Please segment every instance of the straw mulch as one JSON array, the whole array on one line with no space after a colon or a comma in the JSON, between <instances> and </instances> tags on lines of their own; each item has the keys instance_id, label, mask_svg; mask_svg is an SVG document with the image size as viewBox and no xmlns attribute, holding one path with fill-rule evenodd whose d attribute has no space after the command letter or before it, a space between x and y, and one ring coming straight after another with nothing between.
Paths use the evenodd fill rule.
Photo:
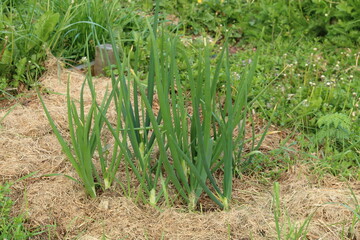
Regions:
<instances>
[{"instance_id":1,"label":"straw mulch","mask_svg":"<svg viewBox=\"0 0 360 240\"><path fill-rule=\"evenodd\" d=\"M234 180L234 204L229 212L215 211L201 212L189 212L180 206L171 208L163 207L159 210L136 202L126 197L117 187L95 199L89 199L77 183L62 176L42 176L46 174L59 173L77 177L64 155L49 125L39 101L34 92L29 92L24 99L19 100L15 107L1 123L0 132L0 178L2 182L15 180L32 172L37 172L34 176L13 185L13 197L16 202L14 213L26 212L29 227L52 225L46 234L38 236L37 239L53 239L78 239L87 240L100 239L104 236L108 239L259 239L276 239L276 235L273 211L272 185L257 182L256 178L246 177ZM329 176L320 182L315 182L304 166L298 165L281 176L281 194L283 231L287 232L288 220L298 226L312 213L307 239L338 239L342 236L346 238L350 236L349 231L354 213L340 204L345 204L354 208L355 204L349 189L352 188L359 200L360 184L355 182L351 183L343 183ZM80 87L84 79L82 74L65 70L56 67L51 69L41 78L45 89L59 93L65 93L67 79L71 84L71 94L75 97L79 96ZM45 102L63 135L67 136L67 113L65 96L60 94L43 94ZM99 77L94 81L99 95L103 94L110 83L109 79ZM264 144L265 148L271 148L279 142L283 133L269 135ZM357 222L352 239L360 239L360 228ZM0 110L0 119L5 115L10 108ZM90 97L88 92L85 101L90 103Z\"/></svg>"}]
</instances>

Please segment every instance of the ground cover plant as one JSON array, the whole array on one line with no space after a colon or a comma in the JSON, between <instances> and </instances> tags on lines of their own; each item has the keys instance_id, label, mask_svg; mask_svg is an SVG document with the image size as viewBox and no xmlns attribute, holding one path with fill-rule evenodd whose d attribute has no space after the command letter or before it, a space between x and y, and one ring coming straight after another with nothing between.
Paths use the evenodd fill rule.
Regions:
<instances>
[{"instance_id":1,"label":"ground cover plant","mask_svg":"<svg viewBox=\"0 0 360 240\"><path fill-rule=\"evenodd\" d=\"M314 184L324 184L331 179L340 179L354 183L359 180L360 126L359 44L358 1L216 1L158 1L156 6L152 1L30 1L26 3L11 0L1 2L0 35L0 71L2 98L20 102L11 108L4 104L5 113L0 116L0 130L5 131L9 127L7 119L18 113L17 107L27 107L29 101L11 96L39 84L37 80L45 70L45 60L52 54L57 57L59 77L62 68L83 63L89 67L83 84L76 85L70 76L66 78L67 87L61 94L68 96L63 102L65 123L49 103L51 88L42 88L38 93L52 130L73 168L73 172L51 167L39 180L65 175L73 181L74 186L83 186L87 194L97 201L105 202L104 197L116 194L129 197L138 204L146 203L162 212L165 207L180 207L186 211L207 211L217 209L236 211L239 205L248 201L239 198L239 182L250 177L271 189L275 180L288 187L282 188L275 184L270 198L275 202L271 207L273 237L292 239L315 238L313 227L317 226L319 217L314 208L298 221L286 207L294 200L285 192L294 188L286 179L293 174L300 178L293 169L306 166L305 176ZM118 62L107 69L108 89L97 89L98 79L91 76L90 66L94 56L94 46L103 43L111 43ZM335 198L326 198L332 207L336 205L351 213L349 220L339 220L328 229L342 224L342 231L332 232L332 237L355 238L358 225L358 194L345 186L352 202L337 203ZM265 233L259 230L246 236L265 237ZM274 136L274 146L266 141ZM234 233L229 224L228 238Z\"/></svg>"},{"instance_id":2,"label":"ground cover plant","mask_svg":"<svg viewBox=\"0 0 360 240\"><path fill-rule=\"evenodd\" d=\"M119 1L106 2L92 1L29 1L23 2L19 1L5 0L0 3L0 44L1 48L0 57L0 90L3 95L21 93L25 88L29 88L37 83L38 79L45 70L44 65L46 58L50 53L61 57L64 64L77 65L79 62L84 61L87 52L86 45L90 44L89 53L89 57L93 59L95 50L95 43L100 40L95 39L95 35L101 36L101 41L105 41L109 40L108 30L105 28L107 20L117 25L119 31L117 31L118 36L130 42L133 37L130 30L137 30L141 31L140 27L141 21L141 15L130 14L135 11L130 4ZM99 9L104 9L108 9L108 16L101 14L96 14ZM118 15L116 11L121 9L122 15Z\"/></svg>"},{"instance_id":3,"label":"ground cover plant","mask_svg":"<svg viewBox=\"0 0 360 240\"><path fill-rule=\"evenodd\" d=\"M0 237L3 239L20 239L18 240L27 239L42 234L44 231L39 228L35 229L28 229L26 226L26 212L17 212L15 216L12 214L14 207L14 201L10 198L11 190L11 186L17 182L21 181L32 176L34 174L30 174L19 179L12 183L8 182L0 185Z\"/></svg>"}]
</instances>

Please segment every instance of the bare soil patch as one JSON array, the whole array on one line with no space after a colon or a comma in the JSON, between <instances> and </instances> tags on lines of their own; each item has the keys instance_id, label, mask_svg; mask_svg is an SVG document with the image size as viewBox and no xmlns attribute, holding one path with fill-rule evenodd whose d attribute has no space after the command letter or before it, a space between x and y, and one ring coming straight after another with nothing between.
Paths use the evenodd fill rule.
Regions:
<instances>
[{"instance_id":1,"label":"bare soil patch","mask_svg":"<svg viewBox=\"0 0 360 240\"><path fill-rule=\"evenodd\" d=\"M90 199L86 196L82 187L75 182L62 176L43 176L47 174L60 173L76 177L74 171L62 152L43 111L39 101L36 97L29 97L25 104L17 104L0 124L0 182L12 181L33 172L37 172L35 177L29 178L14 185L13 198L17 201L14 213L23 211L27 213L29 227L44 225L57 225L51 231L51 239L79 239L86 240L99 239L103 236L109 239L181 239L276 239L273 205L272 186L259 183L257 179L245 176L241 179L234 179L234 203L230 212L216 211L203 213L191 212L179 207L155 209L149 206L140 204L126 197L116 187L95 199ZM347 237L353 214L350 210L339 203L354 207L355 203L349 188L352 188L358 199L360 199L360 183L356 182L344 183L330 176L321 182L315 182L304 166L299 165L283 175L280 182L281 186L282 223L286 232L288 216L293 223L301 224L310 214L314 214L309 226L307 239L338 239L342 236ZM65 70L58 71L53 67L42 79L45 88L58 94L45 94L44 100L61 132L67 136L66 82L69 78L71 86L72 97L78 97L84 78L82 74ZM285 134L280 131L267 137L264 144L265 148L274 148ZM106 78L98 78L94 80L98 94L103 95L111 81ZM360 227L358 222L353 239L360 239ZM0 119L8 112L9 108L3 108L0 113ZM39 235L38 239L48 239L48 234ZM90 102L89 94L84 102Z\"/></svg>"}]
</instances>

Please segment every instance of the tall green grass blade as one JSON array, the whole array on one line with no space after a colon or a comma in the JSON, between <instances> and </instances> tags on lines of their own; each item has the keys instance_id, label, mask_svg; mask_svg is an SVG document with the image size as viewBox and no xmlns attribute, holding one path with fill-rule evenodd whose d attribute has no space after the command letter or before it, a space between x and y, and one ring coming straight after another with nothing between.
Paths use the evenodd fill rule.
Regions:
<instances>
[{"instance_id":1,"label":"tall green grass blade","mask_svg":"<svg viewBox=\"0 0 360 240\"><path fill-rule=\"evenodd\" d=\"M273 186L273 190L274 206L274 217L276 229L277 235L277 239L280 240L281 240L281 236L280 219L281 210L280 205L280 186L278 182L275 182Z\"/></svg>"}]
</instances>

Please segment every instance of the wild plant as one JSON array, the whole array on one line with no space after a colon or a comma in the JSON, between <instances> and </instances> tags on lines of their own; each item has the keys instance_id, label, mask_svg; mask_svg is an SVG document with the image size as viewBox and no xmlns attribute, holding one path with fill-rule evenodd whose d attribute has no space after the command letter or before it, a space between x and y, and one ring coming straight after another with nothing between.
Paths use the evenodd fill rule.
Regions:
<instances>
[{"instance_id":1,"label":"wild plant","mask_svg":"<svg viewBox=\"0 0 360 240\"><path fill-rule=\"evenodd\" d=\"M331 202L326 204L332 204L339 205L343 207L348 209L353 215L351 222L346 222L344 223L350 226L346 230L344 227L341 233L340 232L342 238L346 237L347 238L356 238L357 234L356 236L357 227L360 221L360 204L358 200L357 196L352 188L349 187L350 192L352 200L353 200L353 207L348 204L343 203L339 202Z\"/></svg>"},{"instance_id":2,"label":"wild plant","mask_svg":"<svg viewBox=\"0 0 360 240\"><path fill-rule=\"evenodd\" d=\"M316 139L318 143L326 142L326 149L330 149L330 145L338 144L338 143L342 144L342 148L344 148L345 140L350 138L351 130L351 121L350 117L344 114L338 113L334 113L323 116L318 119L317 124L319 128Z\"/></svg>"},{"instance_id":3,"label":"wild plant","mask_svg":"<svg viewBox=\"0 0 360 240\"><path fill-rule=\"evenodd\" d=\"M0 91L5 91L16 90L20 85L27 86L33 85L44 70L42 64L46 56L46 43L51 38L51 34L59 20L60 14L49 11L45 11L41 16L37 15L35 2L29 2L27 8L22 4L11 1L6 1L0 5L0 44L1 48L0 55Z\"/></svg>"},{"instance_id":4,"label":"wild plant","mask_svg":"<svg viewBox=\"0 0 360 240\"><path fill-rule=\"evenodd\" d=\"M290 217L285 215L287 224L282 224L283 221L282 216L282 208L280 198L280 185L278 182L274 182L273 187L273 200L274 204L273 209L274 213L275 229L277 234L277 238L278 240L283 239L299 239L306 238L306 237L308 230L309 225L314 214L314 213L310 214L302 223L298 224L294 223L290 218Z\"/></svg>"},{"instance_id":5,"label":"wild plant","mask_svg":"<svg viewBox=\"0 0 360 240\"><path fill-rule=\"evenodd\" d=\"M16 213L16 215L12 215L13 208L15 203L10 196L12 190L11 187L16 183L32 176L37 172L34 172L20 178L13 182L6 182L0 184L0 239L28 239L36 236L41 234L47 230L42 231L40 227L29 229L26 227L26 223L27 217L25 212ZM46 226L47 229L51 226Z\"/></svg>"}]
</instances>

